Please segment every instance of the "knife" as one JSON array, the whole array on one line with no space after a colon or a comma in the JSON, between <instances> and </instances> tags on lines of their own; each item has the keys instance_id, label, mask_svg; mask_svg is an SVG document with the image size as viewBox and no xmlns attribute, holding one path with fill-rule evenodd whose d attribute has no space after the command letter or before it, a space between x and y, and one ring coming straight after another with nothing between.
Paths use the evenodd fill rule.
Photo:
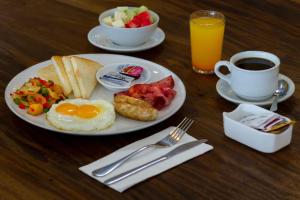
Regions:
<instances>
[{"instance_id":1,"label":"knife","mask_svg":"<svg viewBox=\"0 0 300 200\"><path fill-rule=\"evenodd\" d=\"M203 143L207 142L207 139L200 139L202 140L198 140L186 143L179 146L162 156L149 162L144 164L125 172L108 179L103 182L104 184L109 185L113 184L124 179L145 169L149 167L174 156L190 149Z\"/></svg>"}]
</instances>

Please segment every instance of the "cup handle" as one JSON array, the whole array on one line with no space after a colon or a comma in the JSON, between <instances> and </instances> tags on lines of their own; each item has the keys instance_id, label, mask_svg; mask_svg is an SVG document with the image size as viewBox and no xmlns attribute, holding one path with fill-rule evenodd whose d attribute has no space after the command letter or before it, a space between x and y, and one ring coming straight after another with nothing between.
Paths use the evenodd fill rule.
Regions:
<instances>
[{"instance_id":1,"label":"cup handle","mask_svg":"<svg viewBox=\"0 0 300 200\"><path fill-rule=\"evenodd\" d=\"M224 75L224 74L220 72L220 67L224 66L228 68L229 71L231 72L230 62L226 61L218 61L215 65L214 71L217 76L221 79L222 79L228 83L230 86L230 73L228 75Z\"/></svg>"}]
</instances>

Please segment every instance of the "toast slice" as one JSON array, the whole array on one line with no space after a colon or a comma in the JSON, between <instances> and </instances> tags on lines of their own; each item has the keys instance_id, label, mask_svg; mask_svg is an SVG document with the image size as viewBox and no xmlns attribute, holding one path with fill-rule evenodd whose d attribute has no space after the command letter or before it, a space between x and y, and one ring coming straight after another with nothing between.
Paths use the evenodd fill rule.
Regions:
<instances>
[{"instance_id":1,"label":"toast slice","mask_svg":"<svg viewBox=\"0 0 300 200\"><path fill-rule=\"evenodd\" d=\"M88 59L82 58L75 56L71 56L71 61L75 75L76 78L79 86L82 98L89 98L91 95L97 83L96 77L96 73L98 69L102 67L102 65L94 61Z\"/></svg>"},{"instance_id":2,"label":"toast slice","mask_svg":"<svg viewBox=\"0 0 300 200\"><path fill-rule=\"evenodd\" d=\"M49 65L38 70L37 73L39 77L45 80L50 80L54 82L56 84L61 86L62 84L60 82L59 78L56 73L54 66L52 64L50 65Z\"/></svg>"},{"instance_id":3,"label":"toast slice","mask_svg":"<svg viewBox=\"0 0 300 200\"><path fill-rule=\"evenodd\" d=\"M74 97L76 98L80 98L82 97L78 83L76 78L75 75L71 61L71 56L63 56L62 59L65 69L67 75L72 88Z\"/></svg>"},{"instance_id":4,"label":"toast slice","mask_svg":"<svg viewBox=\"0 0 300 200\"><path fill-rule=\"evenodd\" d=\"M64 93L67 97L72 91L72 88L68 77L63 63L62 58L61 56L52 56L52 58L51 59L54 66L56 72L58 76L64 91Z\"/></svg>"}]
</instances>

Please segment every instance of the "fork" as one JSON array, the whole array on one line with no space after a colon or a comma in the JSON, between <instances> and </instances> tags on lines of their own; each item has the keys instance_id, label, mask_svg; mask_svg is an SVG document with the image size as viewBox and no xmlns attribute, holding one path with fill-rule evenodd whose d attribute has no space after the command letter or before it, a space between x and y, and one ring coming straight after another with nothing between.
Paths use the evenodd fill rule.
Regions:
<instances>
[{"instance_id":1,"label":"fork","mask_svg":"<svg viewBox=\"0 0 300 200\"><path fill-rule=\"evenodd\" d=\"M181 139L184 134L190 127L194 121L193 120L186 117L178 124L178 125L174 130L169 133L166 137L156 143L147 145L140 148L126 156L112 163L100 168L93 171L92 175L97 177L101 177L106 175L113 171L122 165L128 160L134 156L147 149L151 147L169 147L175 145Z\"/></svg>"}]
</instances>

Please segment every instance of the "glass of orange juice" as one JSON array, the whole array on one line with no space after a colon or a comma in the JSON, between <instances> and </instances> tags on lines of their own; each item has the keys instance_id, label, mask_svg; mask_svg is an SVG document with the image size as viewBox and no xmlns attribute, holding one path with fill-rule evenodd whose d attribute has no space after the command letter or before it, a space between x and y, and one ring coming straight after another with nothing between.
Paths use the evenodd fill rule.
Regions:
<instances>
[{"instance_id":1,"label":"glass of orange juice","mask_svg":"<svg viewBox=\"0 0 300 200\"><path fill-rule=\"evenodd\" d=\"M197 73L206 74L212 74L214 71L214 67L217 61L221 59L223 40L225 25L225 18L223 14L219 12L215 11L203 10L199 10L194 12L190 15L190 34L191 42L192 64L193 68Z\"/></svg>"}]
</instances>

